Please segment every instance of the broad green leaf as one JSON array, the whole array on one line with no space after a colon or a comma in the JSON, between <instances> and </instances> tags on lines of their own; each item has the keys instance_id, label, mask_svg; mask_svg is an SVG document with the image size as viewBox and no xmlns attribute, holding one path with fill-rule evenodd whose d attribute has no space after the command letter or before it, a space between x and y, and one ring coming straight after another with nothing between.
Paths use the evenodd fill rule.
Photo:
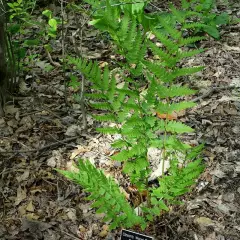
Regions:
<instances>
[{"instance_id":1,"label":"broad green leaf","mask_svg":"<svg viewBox=\"0 0 240 240\"><path fill-rule=\"evenodd\" d=\"M219 31L215 26L205 25L203 28L204 32L205 31L211 36L216 39L219 39L220 38L220 34Z\"/></svg>"},{"instance_id":2,"label":"broad green leaf","mask_svg":"<svg viewBox=\"0 0 240 240\"><path fill-rule=\"evenodd\" d=\"M121 162L127 160L129 158L128 155L128 151L126 150L122 150L122 151L112 156L111 157L112 160L120 161Z\"/></svg>"},{"instance_id":3,"label":"broad green leaf","mask_svg":"<svg viewBox=\"0 0 240 240\"><path fill-rule=\"evenodd\" d=\"M41 13L46 16L50 19L52 15L52 11L49 10L45 10Z\"/></svg>"},{"instance_id":4,"label":"broad green leaf","mask_svg":"<svg viewBox=\"0 0 240 240\"><path fill-rule=\"evenodd\" d=\"M53 29L55 32L57 29L57 24L58 26L56 19L52 18L48 21L48 23Z\"/></svg>"}]
</instances>

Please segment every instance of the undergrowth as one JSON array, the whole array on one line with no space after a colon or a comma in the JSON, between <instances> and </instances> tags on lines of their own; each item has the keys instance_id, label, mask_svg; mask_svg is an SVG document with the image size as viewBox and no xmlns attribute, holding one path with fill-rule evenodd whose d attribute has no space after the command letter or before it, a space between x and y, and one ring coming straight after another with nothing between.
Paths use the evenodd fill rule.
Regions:
<instances>
[{"instance_id":1,"label":"undergrowth","mask_svg":"<svg viewBox=\"0 0 240 240\"><path fill-rule=\"evenodd\" d=\"M72 172L61 170L57 170L82 186L84 190L90 193L88 199L94 202L92 206L97 208L97 213L105 213L104 221L111 222L111 229L118 227L132 227L138 225L145 229L149 221L153 221L158 216L169 210L169 205L179 203L178 197L191 190L191 187L204 169L199 155L203 146L201 145L193 147L180 139L182 134L194 132L192 128L174 118L173 114L195 106L193 102L179 100L196 92L187 86L176 83L176 79L195 73L203 69L203 67L181 67L182 60L200 54L204 49L189 50L186 46L205 39L200 36L184 37L184 30L195 28L198 23L190 24L185 21L186 13L184 17L172 6L172 15L176 20L176 24L172 25L172 18L158 18L157 24L147 24L143 17L144 9L147 3L127 4L107 0L102 2L100 6L98 1L85 1L91 4L93 8L97 9L91 23L97 28L108 33L116 47L116 52L125 59L117 64L121 65L119 73L124 84L119 84L118 79L108 66L101 69L97 61L89 61L85 59L69 57L68 62L81 72L87 80L91 82L91 92L85 95L90 99L90 106L102 113L93 117L100 122L107 122L109 126L96 129L98 132L106 134L118 134L122 137L112 144L117 153L111 157L113 161L121 161L123 174L129 177L131 185L135 187L139 195L139 203L132 206L113 178L106 177L102 171L97 169L87 161L79 160L79 172ZM150 148L162 149L159 158L162 168L161 174L157 178L157 184L153 185L149 184L149 180L152 174L148 153ZM166 163L171 164L166 173ZM137 207L138 211L133 211Z\"/></svg>"}]
</instances>

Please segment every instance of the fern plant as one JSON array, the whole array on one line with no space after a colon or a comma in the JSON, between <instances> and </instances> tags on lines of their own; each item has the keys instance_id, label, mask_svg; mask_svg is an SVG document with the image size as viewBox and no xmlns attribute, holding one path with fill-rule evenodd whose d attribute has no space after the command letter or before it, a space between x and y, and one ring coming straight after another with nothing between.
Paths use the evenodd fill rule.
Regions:
<instances>
[{"instance_id":1,"label":"fern plant","mask_svg":"<svg viewBox=\"0 0 240 240\"><path fill-rule=\"evenodd\" d=\"M203 67L193 67L189 68L181 67L179 63L185 58L191 57L203 51L203 49L187 51L185 45L204 39L200 37L194 37L184 38L182 34L183 29L177 29L167 21L159 19L161 25L164 30L151 27L151 33L155 35L156 43L150 40L136 16L126 12L122 15L117 15L120 6L112 6L108 0L106 7L102 10L107 17L103 19L101 25L106 27L117 47L117 52L125 58L124 62L119 63L121 67L120 73L124 81L124 85L120 87L114 74L107 65L102 72L97 62L89 62L84 59L69 57L69 63L75 66L92 84L92 91L86 95L90 100L90 105L102 113L93 117L98 121L110 123L108 127L97 128L97 131L106 134L120 134L122 138L115 141L111 146L117 149L118 153L112 156L112 160L121 162L123 174L129 177L130 182L137 190L140 197L140 213L136 213L126 200L114 182L108 179L98 170L87 162L79 162L79 172L75 173L61 171L64 175L80 184L85 190L91 193L90 199L95 201L94 206L99 208L98 212L106 212L106 220L112 221L111 227L131 227L139 224L144 230L148 221L152 221L158 216L168 209L169 204L178 203L178 197L190 190L192 186L203 170L202 160L198 157L203 145L193 147L181 140L181 134L193 132L192 128L175 119L171 119L171 114L196 106L192 101L177 101L177 99L196 93L192 89L175 83L177 78L186 76L200 71ZM162 149L158 160L162 162L162 174L157 178L158 184L154 185L149 184L149 180L152 174L148 153L151 147ZM167 160L171 163L167 174L165 174L165 166ZM112 15L121 17L116 21L108 22ZM157 60L153 61L148 57L151 53ZM119 205L115 208L114 203L120 199ZM114 204L107 205L107 201ZM159 118L159 114L165 117Z\"/></svg>"},{"instance_id":2,"label":"fern plant","mask_svg":"<svg viewBox=\"0 0 240 240\"><path fill-rule=\"evenodd\" d=\"M87 160L84 164L82 160L79 160L78 169L79 167L79 172L77 173L60 170L58 171L82 186L87 192L91 192L91 195L86 199L95 201L93 202L92 207L98 208L97 213L106 213L103 221L112 221L111 228L115 228L122 225L130 227L136 224L142 224L143 220L138 216L134 212L130 205L126 200L124 196L120 191L118 186L113 179L106 177L102 171L97 169Z\"/></svg>"}]
</instances>

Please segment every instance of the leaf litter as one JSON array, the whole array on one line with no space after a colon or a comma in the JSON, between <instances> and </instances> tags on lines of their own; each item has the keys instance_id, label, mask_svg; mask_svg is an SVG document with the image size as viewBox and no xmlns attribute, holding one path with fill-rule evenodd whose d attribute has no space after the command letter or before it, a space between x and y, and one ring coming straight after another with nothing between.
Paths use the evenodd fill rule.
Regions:
<instances>
[{"instance_id":1,"label":"leaf litter","mask_svg":"<svg viewBox=\"0 0 240 240\"><path fill-rule=\"evenodd\" d=\"M0 239L105 239L116 239L118 232L109 232L108 225L101 223L102 215L95 215L90 203L85 200L86 195L80 187L70 182L57 174L54 168L75 169L74 160L78 158L88 159L97 166L104 169L105 173L115 177L119 183L124 184L125 180L119 171L120 165L110 160L110 156L114 154L111 144L116 136L103 136L95 132L96 123L91 117L87 117L88 129L84 130L81 124L81 108L69 97L71 107L67 108L64 102L64 93L63 76L57 68L48 73L42 72L41 67L47 62L43 60L38 65L39 69L33 69L34 75L25 80L28 84L22 83L21 92L27 96L6 105L6 117L0 119ZM226 86L222 91L214 91L205 97L197 100L198 105L193 109L185 113L181 118L196 130L193 134L186 136L188 142L193 144L205 142L204 158L206 165L206 169L193 192L183 198L184 205L175 208L155 222L155 227L157 234L156 239L227 239L236 240L240 239L240 143L240 92L238 88L228 88L228 86L239 87L240 77L239 67L240 61L239 41L240 37L239 29L223 29L221 41L216 44L215 40L209 39L204 47L210 49L185 65L205 65L205 70L190 79L190 84L200 90L198 97L203 95L209 88ZM84 52L92 58L104 59L109 50L101 43L102 51L94 40L97 33L90 30L86 38ZM159 159L159 153L153 151L151 156L156 163ZM154 233L151 228L146 233L150 235ZM89 41L94 41L89 49Z\"/></svg>"}]
</instances>

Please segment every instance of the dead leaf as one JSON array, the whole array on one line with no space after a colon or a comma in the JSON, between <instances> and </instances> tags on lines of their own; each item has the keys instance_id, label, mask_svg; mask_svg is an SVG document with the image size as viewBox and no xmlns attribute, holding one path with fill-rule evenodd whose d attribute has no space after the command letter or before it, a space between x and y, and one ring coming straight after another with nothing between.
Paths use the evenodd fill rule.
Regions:
<instances>
[{"instance_id":1,"label":"dead leaf","mask_svg":"<svg viewBox=\"0 0 240 240\"><path fill-rule=\"evenodd\" d=\"M233 46L229 46L226 44L224 44L223 49L228 50L226 51L231 51L240 52L240 47Z\"/></svg>"},{"instance_id":2,"label":"dead leaf","mask_svg":"<svg viewBox=\"0 0 240 240\"><path fill-rule=\"evenodd\" d=\"M32 202L32 199L28 204L26 208L27 211L30 212L34 212L35 208Z\"/></svg>"},{"instance_id":3,"label":"dead leaf","mask_svg":"<svg viewBox=\"0 0 240 240\"><path fill-rule=\"evenodd\" d=\"M30 169L26 169L23 174L17 177L16 178L19 183L28 179L30 171L28 170Z\"/></svg>"},{"instance_id":4,"label":"dead leaf","mask_svg":"<svg viewBox=\"0 0 240 240\"><path fill-rule=\"evenodd\" d=\"M67 215L69 219L75 222L77 219L76 213L76 209L72 208L68 208L70 209L67 209Z\"/></svg>"},{"instance_id":5,"label":"dead leaf","mask_svg":"<svg viewBox=\"0 0 240 240\"><path fill-rule=\"evenodd\" d=\"M214 225L213 221L209 218L205 217L199 217L195 219L194 218L194 222L197 224L201 227L206 227Z\"/></svg>"},{"instance_id":6,"label":"dead leaf","mask_svg":"<svg viewBox=\"0 0 240 240\"><path fill-rule=\"evenodd\" d=\"M177 117L181 117L185 115L185 111L183 110L184 111L180 111L178 112L174 111L170 114L164 114L157 112L156 113L158 118L162 119L175 120L179 118Z\"/></svg>"},{"instance_id":7,"label":"dead leaf","mask_svg":"<svg viewBox=\"0 0 240 240\"><path fill-rule=\"evenodd\" d=\"M80 154L83 153L90 151L91 150L87 147L82 146L78 145L76 150L75 148L72 152L70 159L73 159Z\"/></svg>"},{"instance_id":8,"label":"dead leaf","mask_svg":"<svg viewBox=\"0 0 240 240\"><path fill-rule=\"evenodd\" d=\"M17 198L16 196L15 204L16 206L20 204L24 199L26 199L27 196L25 186L22 190L22 188L20 185L17 190Z\"/></svg>"}]
</instances>

